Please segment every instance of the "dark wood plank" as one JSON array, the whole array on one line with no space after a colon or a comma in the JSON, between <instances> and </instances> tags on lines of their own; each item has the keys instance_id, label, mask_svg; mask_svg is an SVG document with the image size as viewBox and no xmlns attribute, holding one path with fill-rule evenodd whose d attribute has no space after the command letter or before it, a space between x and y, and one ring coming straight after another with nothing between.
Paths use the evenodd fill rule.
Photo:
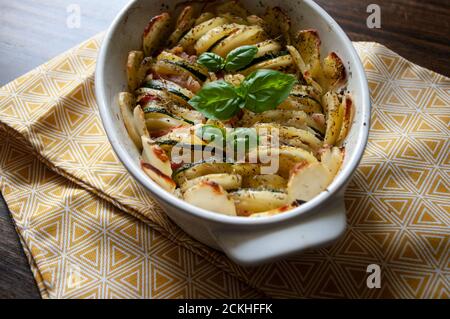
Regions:
<instances>
[{"instance_id":1,"label":"dark wood plank","mask_svg":"<svg viewBox=\"0 0 450 319\"><path fill-rule=\"evenodd\" d=\"M79 0L75 1L69 0L26 0L18 1L0 0L0 85L5 84L91 36L105 29L116 14L128 0L103 1ZM411 61L450 77L450 65L448 61L450 54L450 18L450 1L446 0L441 1L437 0L426 1L418 0L380 0L375 2L381 7L381 29L369 29L366 24L367 7L373 0L317 0L338 22L354 41L376 41L382 43ZM0 245L0 298L37 298L39 295L4 202L0 195L0 230L2 245ZM77 29L68 29L66 25L68 4L77 3L81 9L81 27Z\"/></svg>"},{"instance_id":2,"label":"dark wood plank","mask_svg":"<svg viewBox=\"0 0 450 319\"><path fill-rule=\"evenodd\" d=\"M1 236L0 255L0 298L38 298L40 296L26 258L21 246L11 218L5 204L3 197L0 194L0 232Z\"/></svg>"},{"instance_id":3,"label":"dark wood plank","mask_svg":"<svg viewBox=\"0 0 450 319\"><path fill-rule=\"evenodd\" d=\"M75 1L67 0L52 1L48 0L28 0L16 1L0 0L0 85L5 84L36 67L84 40L106 29L111 21L120 9L126 4L128 0L102 1L79 0ZM0 195L0 298L40 298L39 293L23 252L3 198ZM66 24L67 16L67 7L73 3L79 4L81 11L81 24L79 29L69 29Z\"/></svg>"},{"instance_id":4,"label":"dark wood plank","mask_svg":"<svg viewBox=\"0 0 450 319\"><path fill-rule=\"evenodd\" d=\"M442 1L398 0L385 1L361 0L347 0L343 1L331 0L316 0L321 6L337 21L354 41L375 41L383 44L412 62L450 77L450 65L449 61L450 53L450 1L446 0ZM376 3L381 7L381 29L371 29L367 27L366 20L369 15L366 11L369 4Z\"/></svg>"}]
</instances>

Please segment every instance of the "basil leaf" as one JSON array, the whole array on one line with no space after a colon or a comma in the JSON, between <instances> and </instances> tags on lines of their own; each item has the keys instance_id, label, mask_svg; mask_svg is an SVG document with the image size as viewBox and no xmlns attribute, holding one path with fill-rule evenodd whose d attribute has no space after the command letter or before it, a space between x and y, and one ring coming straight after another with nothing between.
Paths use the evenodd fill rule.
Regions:
<instances>
[{"instance_id":1,"label":"basil leaf","mask_svg":"<svg viewBox=\"0 0 450 319\"><path fill-rule=\"evenodd\" d=\"M230 52L227 56L225 63L225 71L235 71L243 68L252 62L254 58L258 51L258 48L255 46L245 45L247 46L242 46L235 49Z\"/></svg>"},{"instance_id":2,"label":"basil leaf","mask_svg":"<svg viewBox=\"0 0 450 319\"><path fill-rule=\"evenodd\" d=\"M254 72L247 77L246 78L241 85L239 94L245 96L245 107L255 113L261 113L268 110L276 109L289 95L297 81L295 77L292 75L285 74L274 70L262 69Z\"/></svg>"},{"instance_id":3,"label":"basil leaf","mask_svg":"<svg viewBox=\"0 0 450 319\"><path fill-rule=\"evenodd\" d=\"M232 118L239 110L240 106L243 102L242 98L239 97L234 86L222 80L218 81L212 82L203 87L189 102L192 107L207 117L207 118L219 120L226 120Z\"/></svg>"},{"instance_id":4,"label":"basil leaf","mask_svg":"<svg viewBox=\"0 0 450 319\"><path fill-rule=\"evenodd\" d=\"M201 55L200 56L197 60L197 63L206 67L209 71L213 72L217 72L223 68L224 60L222 57L216 54L210 52L206 52Z\"/></svg>"}]
</instances>

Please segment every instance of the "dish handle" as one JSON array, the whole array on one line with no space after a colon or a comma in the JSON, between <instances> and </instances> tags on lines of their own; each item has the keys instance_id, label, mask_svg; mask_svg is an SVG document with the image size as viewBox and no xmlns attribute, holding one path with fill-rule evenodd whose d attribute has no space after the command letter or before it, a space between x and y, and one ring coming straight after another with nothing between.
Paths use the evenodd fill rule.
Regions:
<instances>
[{"instance_id":1,"label":"dish handle","mask_svg":"<svg viewBox=\"0 0 450 319\"><path fill-rule=\"evenodd\" d=\"M303 217L301 216L288 225L285 223L268 228L260 228L240 230L218 229L212 232L218 244L229 258L238 264L246 266L254 266L272 261L313 248L319 248L330 244L342 236L346 229L346 213L343 195L334 197L318 209L320 210Z\"/></svg>"}]
</instances>

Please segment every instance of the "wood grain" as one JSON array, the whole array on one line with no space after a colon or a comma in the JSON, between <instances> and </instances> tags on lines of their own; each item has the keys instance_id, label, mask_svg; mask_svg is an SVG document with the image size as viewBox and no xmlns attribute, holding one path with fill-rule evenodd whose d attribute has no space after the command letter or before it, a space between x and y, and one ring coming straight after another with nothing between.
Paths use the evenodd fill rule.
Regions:
<instances>
[{"instance_id":1,"label":"wood grain","mask_svg":"<svg viewBox=\"0 0 450 319\"><path fill-rule=\"evenodd\" d=\"M125 0L105 1L77 0L24 0L20 1L0 0L0 85L5 84L91 36L106 29L116 13L129 1ZM337 21L354 41L378 41L415 63L450 77L450 66L449 62L450 52L450 1L392 0L379 0L375 2L381 7L381 29L369 29L366 24L367 15L366 8L374 0L317 0ZM0 195L0 294L0 298L40 298L7 209ZM68 4L77 3L81 9L81 27L77 29L68 29L66 25Z\"/></svg>"},{"instance_id":2,"label":"wood grain","mask_svg":"<svg viewBox=\"0 0 450 319\"><path fill-rule=\"evenodd\" d=\"M375 41L383 44L407 59L417 64L450 77L450 65L449 61L450 55L450 1L446 0L442 1L398 0L383 1L363 0L348 0L342 1L316 0L341 26L353 41ZM371 29L367 27L366 20L369 15L366 11L367 6L372 3L379 4L381 11L381 29Z\"/></svg>"}]
</instances>

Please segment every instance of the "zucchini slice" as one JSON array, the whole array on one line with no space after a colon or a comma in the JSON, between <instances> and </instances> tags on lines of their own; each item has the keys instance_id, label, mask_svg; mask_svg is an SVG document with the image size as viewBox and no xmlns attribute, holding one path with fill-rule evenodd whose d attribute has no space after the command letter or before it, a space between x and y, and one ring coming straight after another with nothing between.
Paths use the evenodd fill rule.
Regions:
<instances>
[{"instance_id":1,"label":"zucchini slice","mask_svg":"<svg viewBox=\"0 0 450 319\"><path fill-rule=\"evenodd\" d=\"M342 126L337 143L342 144L347 136L348 134L353 120L354 114L353 100L350 96L346 95L343 99L341 106L343 115L343 119Z\"/></svg>"},{"instance_id":2,"label":"zucchini slice","mask_svg":"<svg viewBox=\"0 0 450 319\"><path fill-rule=\"evenodd\" d=\"M286 193L277 191L269 190L263 190L243 189L236 192L230 194L232 199L234 200L238 215L243 216L247 216L253 213L263 212L269 210L277 208L288 204L288 196Z\"/></svg>"},{"instance_id":3,"label":"zucchini slice","mask_svg":"<svg viewBox=\"0 0 450 319\"><path fill-rule=\"evenodd\" d=\"M156 104L158 105L162 103L165 104L177 103L178 104L188 108L190 107L188 103L187 97L181 91L171 90L166 90L160 87L156 89L154 88L145 87L146 84L134 93L138 96L137 100L144 108L149 105L151 106Z\"/></svg>"},{"instance_id":4,"label":"zucchini slice","mask_svg":"<svg viewBox=\"0 0 450 319\"><path fill-rule=\"evenodd\" d=\"M216 44L231 34L245 27L246 26L235 24L226 24L215 28L209 31L199 39L196 43L194 47L198 56L205 52L209 50Z\"/></svg>"},{"instance_id":5,"label":"zucchini slice","mask_svg":"<svg viewBox=\"0 0 450 319\"><path fill-rule=\"evenodd\" d=\"M283 55L255 64L241 71L242 75L248 75L254 71L260 69L270 69L284 71L282 70L287 70L293 63L292 57L288 54L283 54Z\"/></svg>"},{"instance_id":6,"label":"zucchini slice","mask_svg":"<svg viewBox=\"0 0 450 319\"><path fill-rule=\"evenodd\" d=\"M165 12L151 19L144 32L143 39L143 44L144 52L146 56L151 56L166 40L170 30L170 22L171 18L169 13Z\"/></svg>"},{"instance_id":7,"label":"zucchini slice","mask_svg":"<svg viewBox=\"0 0 450 319\"><path fill-rule=\"evenodd\" d=\"M142 143L140 134L139 134L135 124L133 111L134 105L134 97L131 93L125 92L120 92L118 100L120 109L123 119L124 124L131 139L138 149L142 149Z\"/></svg>"},{"instance_id":8,"label":"zucchini slice","mask_svg":"<svg viewBox=\"0 0 450 319\"><path fill-rule=\"evenodd\" d=\"M186 6L181 12L178 18L176 23L176 27L174 31L170 36L168 42L168 47L172 47L176 45L179 41L183 35L191 29L195 22L194 16L195 14L195 9L191 6Z\"/></svg>"},{"instance_id":9,"label":"zucchini slice","mask_svg":"<svg viewBox=\"0 0 450 319\"><path fill-rule=\"evenodd\" d=\"M183 36L178 45L186 49L193 46L201 37L209 31L217 27L228 23L227 19L220 17L216 17L201 23L196 26L190 30L187 34Z\"/></svg>"},{"instance_id":10,"label":"zucchini slice","mask_svg":"<svg viewBox=\"0 0 450 319\"><path fill-rule=\"evenodd\" d=\"M145 120L149 119L162 118L170 117L176 120L180 121L185 122L185 126L187 124L191 125L195 125L195 123L183 118L171 113L167 109L163 108L148 107L143 110L145 114Z\"/></svg>"},{"instance_id":11,"label":"zucchini slice","mask_svg":"<svg viewBox=\"0 0 450 319\"><path fill-rule=\"evenodd\" d=\"M327 92L323 98L323 104L327 114L326 117L326 126L325 143L329 145L334 145L339 137L341 131L343 116L343 109L341 106L338 95L334 92Z\"/></svg>"},{"instance_id":12,"label":"zucchini slice","mask_svg":"<svg viewBox=\"0 0 450 319\"><path fill-rule=\"evenodd\" d=\"M320 163L298 163L293 169L288 184L288 198L290 203L300 200L305 202L310 200L325 190L329 184L330 178L329 171Z\"/></svg>"},{"instance_id":13,"label":"zucchini slice","mask_svg":"<svg viewBox=\"0 0 450 319\"><path fill-rule=\"evenodd\" d=\"M224 58L234 49L246 45L252 45L265 40L266 39L266 35L264 31L261 27L257 26L247 26L241 29L240 29L213 47L212 52L217 54Z\"/></svg>"},{"instance_id":14,"label":"zucchini slice","mask_svg":"<svg viewBox=\"0 0 450 319\"><path fill-rule=\"evenodd\" d=\"M240 175L232 174L211 174L203 176L194 179L185 181L181 186L181 189L183 192L199 183L204 182L213 182L221 186L226 190L233 190L241 188L242 182L242 178Z\"/></svg>"},{"instance_id":15,"label":"zucchini slice","mask_svg":"<svg viewBox=\"0 0 450 319\"><path fill-rule=\"evenodd\" d=\"M201 161L201 162L185 164L173 173L173 177L179 186L180 185L187 180L189 180L206 175L215 174L231 174L233 169L232 164L228 163L215 162L209 161Z\"/></svg>"},{"instance_id":16,"label":"zucchini slice","mask_svg":"<svg viewBox=\"0 0 450 319\"><path fill-rule=\"evenodd\" d=\"M171 116L166 115L158 113L154 113L152 117L147 117L146 120L146 125L150 133L151 136L153 132L158 132L162 131L171 130L179 127L186 126L191 126L187 122L179 120L176 119Z\"/></svg>"},{"instance_id":17,"label":"zucchini slice","mask_svg":"<svg viewBox=\"0 0 450 319\"><path fill-rule=\"evenodd\" d=\"M140 78L140 74L141 64L144 59L144 52L140 51L131 51L128 55L127 64L126 68L127 72L128 87L131 92L135 91L139 86L142 79Z\"/></svg>"},{"instance_id":18,"label":"zucchini slice","mask_svg":"<svg viewBox=\"0 0 450 319\"><path fill-rule=\"evenodd\" d=\"M184 88L173 82L165 80L150 80L152 81L148 81L142 86L149 88L157 90L165 90L170 93L186 101L188 101L194 97L194 93L193 93L189 90Z\"/></svg>"},{"instance_id":19,"label":"zucchini slice","mask_svg":"<svg viewBox=\"0 0 450 319\"><path fill-rule=\"evenodd\" d=\"M236 216L236 208L233 200L229 196L227 192L219 185L212 182L204 181L186 190L183 196L185 201L193 205L207 210L225 215L232 216Z\"/></svg>"},{"instance_id":20,"label":"zucchini slice","mask_svg":"<svg viewBox=\"0 0 450 319\"><path fill-rule=\"evenodd\" d=\"M207 79L208 75L208 70L199 64L190 62L178 56L168 52L164 50L157 58L158 63L164 62L171 65L175 66L176 68L180 68L187 72L195 78L203 82ZM174 73L169 73L172 74Z\"/></svg>"},{"instance_id":21,"label":"zucchini slice","mask_svg":"<svg viewBox=\"0 0 450 319\"><path fill-rule=\"evenodd\" d=\"M323 166L327 169L329 173L330 179L329 183L333 182L332 181L338 173L342 165L344 159L345 151L343 148L333 147L331 148L329 147L324 149L321 155L321 162Z\"/></svg>"}]
</instances>

